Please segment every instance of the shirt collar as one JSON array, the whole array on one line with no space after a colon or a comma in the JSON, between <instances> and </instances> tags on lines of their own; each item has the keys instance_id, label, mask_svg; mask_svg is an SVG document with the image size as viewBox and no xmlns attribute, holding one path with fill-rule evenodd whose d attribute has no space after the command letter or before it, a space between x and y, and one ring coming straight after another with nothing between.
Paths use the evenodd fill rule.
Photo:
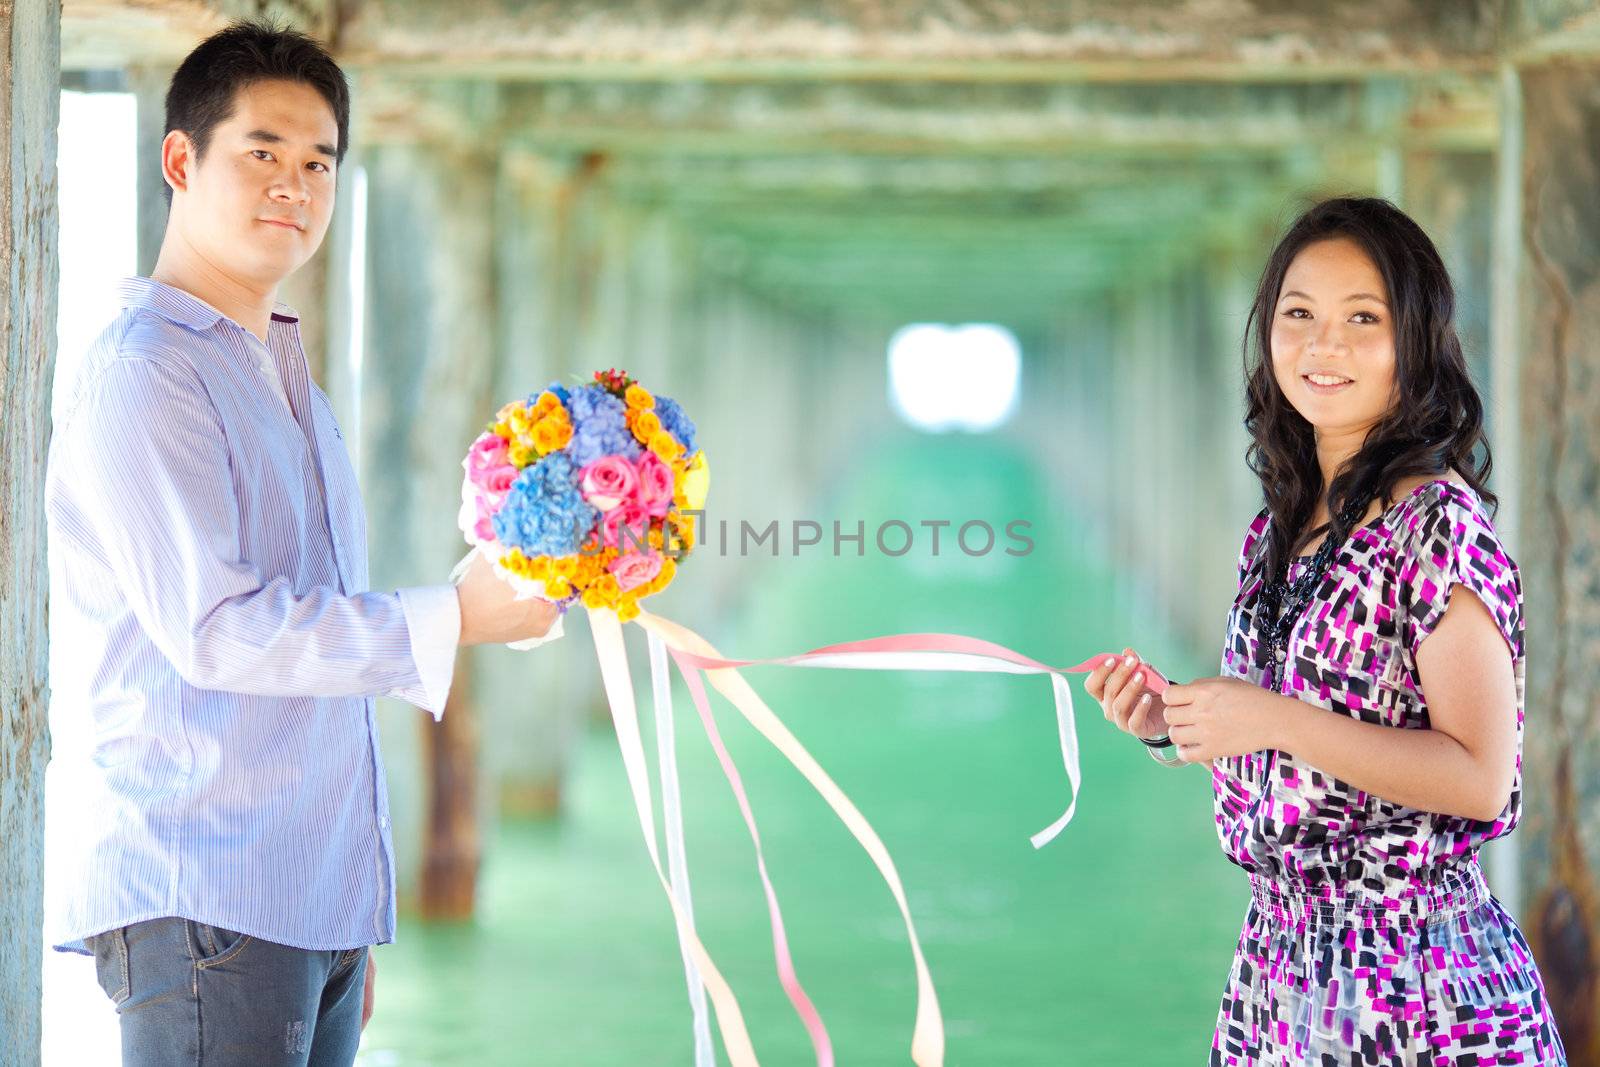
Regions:
<instances>
[{"instance_id":1,"label":"shirt collar","mask_svg":"<svg viewBox=\"0 0 1600 1067\"><path fill-rule=\"evenodd\" d=\"M131 277L123 280L118 287L122 307L150 310L171 321L197 331L204 331L226 317L219 310L188 292L145 277ZM299 315L293 308L283 303L276 303L270 321L289 324L299 324Z\"/></svg>"}]
</instances>

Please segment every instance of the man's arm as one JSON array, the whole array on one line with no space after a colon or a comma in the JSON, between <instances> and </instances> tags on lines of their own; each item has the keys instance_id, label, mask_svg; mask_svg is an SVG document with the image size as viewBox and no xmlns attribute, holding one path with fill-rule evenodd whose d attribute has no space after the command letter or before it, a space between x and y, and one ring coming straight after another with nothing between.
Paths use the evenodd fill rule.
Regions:
<instances>
[{"instance_id":1,"label":"man's arm","mask_svg":"<svg viewBox=\"0 0 1600 1067\"><path fill-rule=\"evenodd\" d=\"M264 582L253 561L244 558L225 431L203 386L189 367L160 357L124 356L106 366L59 430L66 477L120 590L144 630L188 683L201 688L266 695L395 695L440 714L449 688L461 620L457 598L450 585L347 596L325 585L298 595L282 576Z\"/></svg>"}]
</instances>

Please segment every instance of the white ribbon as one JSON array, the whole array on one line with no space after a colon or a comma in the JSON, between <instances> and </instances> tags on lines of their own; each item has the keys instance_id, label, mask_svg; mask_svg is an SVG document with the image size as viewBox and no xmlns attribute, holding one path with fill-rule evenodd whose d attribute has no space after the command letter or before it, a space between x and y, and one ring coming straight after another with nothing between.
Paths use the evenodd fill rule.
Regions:
<instances>
[{"instance_id":1,"label":"white ribbon","mask_svg":"<svg viewBox=\"0 0 1600 1067\"><path fill-rule=\"evenodd\" d=\"M687 865L682 813L682 802L675 743L675 726L666 646L658 635L651 631L648 641L657 741L658 764L669 877L672 890L682 911L693 922L693 909ZM704 981L687 945L681 945L689 998L692 1007L695 1056L695 1067L714 1067L716 1061L708 1014Z\"/></svg>"}]
</instances>

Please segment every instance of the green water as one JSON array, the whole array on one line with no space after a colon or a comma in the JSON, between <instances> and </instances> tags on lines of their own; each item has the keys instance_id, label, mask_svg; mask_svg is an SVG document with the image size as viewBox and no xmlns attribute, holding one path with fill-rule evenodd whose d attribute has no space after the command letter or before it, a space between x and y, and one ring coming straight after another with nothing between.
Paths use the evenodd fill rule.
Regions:
<instances>
[{"instance_id":1,"label":"green water","mask_svg":"<svg viewBox=\"0 0 1600 1067\"><path fill-rule=\"evenodd\" d=\"M1061 813L1068 796L1044 677L754 669L749 678L872 822L897 860L945 1015L949 1065L1173 1065L1202 1063L1246 898L1243 877L1222 861L1210 826L1209 779L1198 768L1162 769L1104 721L1075 680L1085 782L1076 818L1056 842L1037 853L1027 839ZM598 729L581 746L560 823L503 825L488 845L476 921L446 928L402 920L397 944L380 950L378 1005L358 1062L368 1067L439 1065L675 1065L691 1063L690 1018L670 914L647 863L614 741ZM828 517L975 518L1032 518L1037 548L1026 559L955 552L767 560L757 573L762 592L744 617L710 635L729 655L765 656L894 631L941 629L981 635L1056 665L1130 643L1178 676L1215 672L1214 650L1182 650L1151 626L1160 606L1118 610L1112 577L1098 562L1075 557L1033 469L1000 441L891 441L866 477L817 510ZM715 695L719 725L749 789L801 979L829 1028L840 1065L908 1064L915 978L898 910L869 860L802 778ZM693 893L702 937L740 999L757 1052L766 1066L812 1063L808 1039L776 981L767 916L747 833L682 686L678 689L678 735Z\"/></svg>"}]
</instances>

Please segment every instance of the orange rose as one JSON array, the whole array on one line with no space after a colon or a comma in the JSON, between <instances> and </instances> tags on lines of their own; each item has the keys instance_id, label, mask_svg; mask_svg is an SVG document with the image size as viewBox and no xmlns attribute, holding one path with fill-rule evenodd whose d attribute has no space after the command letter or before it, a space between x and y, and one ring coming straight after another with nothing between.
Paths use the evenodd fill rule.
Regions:
<instances>
[{"instance_id":1,"label":"orange rose","mask_svg":"<svg viewBox=\"0 0 1600 1067\"><path fill-rule=\"evenodd\" d=\"M650 436L648 443L649 450L668 463L674 461L682 451L682 447L674 437L666 431L658 431Z\"/></svg>"},{"instance_id":2,"label":"orange rose","mask_svg":"<svg viewBox=\"0 0 1600 1067\"><path fill-rule=\"evenodd\" d=\"M655 401L652 395L641 386L635 384L627 387L624 396L627 407L634 410L647 410L653 408Z\"/></svg>"},{"instance_id":3,"label":"orange rose","mask_svg":"<svg viewBox=\"0 0 1600 1067\"><path fill-rule=\"evenodd\" d=\"M662 428L659 418L653 411L635 411L631 409L628 413L629 426L635 437L642 443L648 443L655 434L661 432Z\"/></svg>"},{"instance_id":4,"label":"orange rose","mask_svg":"<svg viewBox=\"0 0 1600 1067\"><path fill-rule=\"evenodd\" d=\"M542 456L563 448L570 442L574 430L569 422L552 418L542 419L534 428L533 435L535 447Z\"/></svg>"}]
</instances>

